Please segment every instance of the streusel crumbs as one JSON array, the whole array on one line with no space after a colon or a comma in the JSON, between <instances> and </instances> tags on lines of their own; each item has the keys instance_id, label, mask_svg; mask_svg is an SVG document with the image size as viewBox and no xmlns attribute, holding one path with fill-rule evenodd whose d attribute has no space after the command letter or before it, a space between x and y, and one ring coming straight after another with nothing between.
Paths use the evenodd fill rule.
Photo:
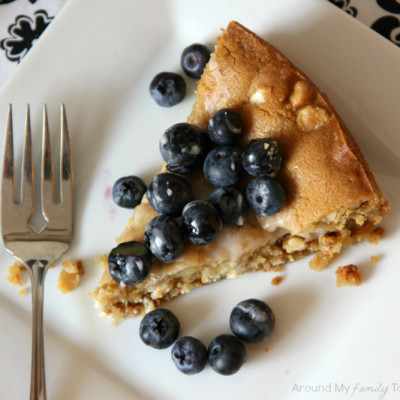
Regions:
<instances>
[{"instance_id":1,"label":"streusel crumbs","mask_svg":"<svg viewBox=\"0 0 400 400\"><path fill-rule=\"evenodd\" d=\"M379 256L371 256L371 263L376 264L379 260Z\"/></svg>"},{"instance_id":2,"label":"streusel crumbs","mask_svg":"<svg viewBox=\"0 0 400 400\"><path fill-rule=\"evenodd\" d=\"M336 277L337 275L336 283L337 287L348 286L358 286L360 285L362 281L360 272L358 266L354 265L355 264L351 264L346 266L340 267L338 267L336 271Z\"/></svg>"},{"instance_id":3,"label":"streusel crumbs","mask_svg":"<svg viewBox=\"0 0 400 400\"><path fill-rule=\"evenodd\" d=\"M63 269L60 273L58 280L57 288L63 293L68 293L75 289L79 285L81 277L84 273L84 268L81 260L78 260L75 264L69 261L65 261L62 263Z\"/></svg>"},{"instance_id":4,"label":"streusel crumbs","mask_svg":"<svg viewBox=\"0 0 400 400\"><path fill-rule=\"evenodd\" d=\"M22 287L25 283L21 276L21 273L27 269L21 264L17 261L15 261L8 269L8 273L7 278L10 283L14 286L17 285Z\"/></svg>"},{"instance_id":5,"label":"streusel crumbs","mask_svg":"<svg viewBox=\"0 0 400 400\"><path fill-rule=\"evenodd\" d=\"M272 285L277 286L283 281L283 277L281 276L277 276L273 278L271 282Z\"/></svg>"}]
</instances>

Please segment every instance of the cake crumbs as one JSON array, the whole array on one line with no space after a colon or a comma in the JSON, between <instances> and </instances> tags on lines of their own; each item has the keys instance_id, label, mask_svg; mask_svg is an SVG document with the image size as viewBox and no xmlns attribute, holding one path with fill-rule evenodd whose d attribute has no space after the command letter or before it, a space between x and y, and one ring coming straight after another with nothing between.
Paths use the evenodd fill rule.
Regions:
<instances>
[{"instance_id":1,"label":"cake crumbs","mask_svg":"<svg viewBox=\"0 0 400 400\"><path fill-rule=\"evenodd\" d=\"M63 269L60 274L57 287L61 292L66 293L70 292L78 286L80 282L80 278L84 273L84 268L80 259L75 264L69 261L65 261L62 263ZM7 279L13 286L17 285L22 286L26 283L21 274L26 273L26 268L20 263L16 261L8 268L8 272ZM27 293L25 289L21 288L19 292L20 298L25 297ZM52 264L49 268L54 268L56 264Z\"/></svg>"},{"instance_id":2,"label":"cake crumbs","mask_svg":"<svg viewBox=\"0 0 400 400\"><path fill-rule=\"evenodd\" d=\"M279 275L280 276L276 276L272 279L271 284L274 286L278 286L283 280L283 276Z\"/></svg>"},{"instance_id":3,"label":"cake crumbs","mask_svg":"<svg viewBox=\"0 0 400 400\"><path fill-rule=\"evenodd\" d=\"M75 264L69 261L63 261L62 264L63 268L60 273L58 280L57 288L63 293L68 293L75 289L79 285L81 277L84 273L84 269L82 261L78 260Z\"/></svg>"},{"instance_id":4,"label":"cake crumbs","mask_svg":"<svg viewBox=\"0 0 400 400\"><path fill-rule=\"evenodd\" d=\"M26 269L23 265L16 261L8 269L8 273L7 277L8 281L14 286L16 285L21 286L23 286L25 282L24 281L21 276L22 271L23 272L27 270Z\"/></svg>"},{"instance_id":5,"label":"cake crumbs","mask_svg":"<svg viewBox=\"0 0 400 400\"><path fill-rule=\"evenodd\" d=\"M346 266L340 267L337 268L336 273L337 278L336 281L336 285L337 287L348 286L360 286L362 281L360 272L358 266L354 265L355 264L351 264Z\"/></svg>"},{"instance_id":6,"label":"cake crumbs","mask_svg":"<svg viewBox=\"0 0 400 400\"><path fill-rule=\"evenodd\" d=\"M371 263L376 264L379 260L379 256L371 256Z\"/></svg>"}]
</instances>

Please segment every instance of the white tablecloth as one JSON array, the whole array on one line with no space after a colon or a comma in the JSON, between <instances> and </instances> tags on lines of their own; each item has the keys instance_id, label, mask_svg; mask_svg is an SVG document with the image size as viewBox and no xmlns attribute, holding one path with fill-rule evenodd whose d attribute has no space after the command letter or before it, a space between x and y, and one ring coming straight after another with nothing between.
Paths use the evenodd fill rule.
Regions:
<instances>
[{"instance_id":1,"label":"white tablecloth","mask_svg":"<svg viewBox=\"0 0 400 400\"><path fill-rule=\"evenodd\" d=\"M24 56L32 47L41 34L54 19L58 13L68 0L0 0L0 88L18 67ZM329 1L381 34L396 45L400 47L400 0L320 0Z\"/></svg>"}]
</instances>

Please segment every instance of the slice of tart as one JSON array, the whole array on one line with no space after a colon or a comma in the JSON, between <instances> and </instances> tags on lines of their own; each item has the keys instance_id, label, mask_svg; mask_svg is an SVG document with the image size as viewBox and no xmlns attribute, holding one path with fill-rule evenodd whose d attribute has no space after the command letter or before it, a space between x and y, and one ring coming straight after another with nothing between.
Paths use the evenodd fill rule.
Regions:
<instances>
[{"instance_id":1,"label":"slice of tart","mask_svg":"<svg viewBox=\"0 0 400 400\"><path fill-rule=\"evenodd\" d=\"M215 49L198 85L197 98L188 121L205 130L211 116L222 108L230 108L239 114L244 125L240 145L244 148L252 139L269 138L278 141L285 159L277 177L286 190L287 199L283 209L273 216L263 217L250 212L243 225L223 227L217 239L208 245L186 244L182 254L172 263L163 263L154 259L149 276L136 286L122 286L112 279L108 271L107 255L98 259L104 270L99 286L91 293L101 311L115 320L145 312L174 297L189 292L194 288L249 271L272 270L287 262L293 261L312 253L317 253L309 264L316 269L323 269L342 248L381 235L377 225L388 211L388 204L383 198L372 173L353 138L325 95L321 93L308 77L272 46L237 22L231 22L218 39ZM142 203L138 206L118 242L143 241L146 224L157 215L144 195ZM189 178L197 196L204 197L213 187L198 173Z\"/></svg>"}]
</instances>

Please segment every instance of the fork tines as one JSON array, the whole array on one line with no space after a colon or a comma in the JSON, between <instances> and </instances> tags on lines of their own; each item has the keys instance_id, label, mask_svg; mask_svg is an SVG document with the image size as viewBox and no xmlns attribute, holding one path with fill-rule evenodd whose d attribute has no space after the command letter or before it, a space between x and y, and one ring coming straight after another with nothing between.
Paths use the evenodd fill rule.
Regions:
<instances>
[{"instance_id":1,"label":"fork tines","mask_svg":"<svg viewBox=\"0 0 400 400\"><path fill-rule=\"evenodd\" d=\"M47 114L47 110L45 105L43 111L43 130L42 153L42 169L41 192L41 202L42 212L47 221L53 220L57 217L58 213L59 204L64 204L69 210L72 203L72 183L73 179L71 153L69 135L64 104L61 107L61 122L60 166L60 191L59 195L60 203L55 202L56 197L54 191L54 186L53 165ZM65 208L63 208L65 213Z\"/></svg>"},{"instance_id":2,"label":"fork tines","mask_svg":"<svg viewBox=\"0 0 400 400\"><path fill-rule=\"evenodd\" d=\"M57 221L61 216L59 211L61 206L65 220L72 220L73 182L71 151L65 109L63 104L61 110L60 179L60 185L59 202L54 190L53 164L46 106L43 107L42 163L41 168L41 203L42 213L47 222L57 229ZM4 227L10 226L10 222L23 219L27 222L34 212L34 173L32 151L32 140L29 105L27 106L25 128L25 133L21 179L21 193L20 200L16 202L15 183L15 172L13 144L12 104L8 110L2 182L2 222L4 235Z\"/></svg>"}]
</instances>

